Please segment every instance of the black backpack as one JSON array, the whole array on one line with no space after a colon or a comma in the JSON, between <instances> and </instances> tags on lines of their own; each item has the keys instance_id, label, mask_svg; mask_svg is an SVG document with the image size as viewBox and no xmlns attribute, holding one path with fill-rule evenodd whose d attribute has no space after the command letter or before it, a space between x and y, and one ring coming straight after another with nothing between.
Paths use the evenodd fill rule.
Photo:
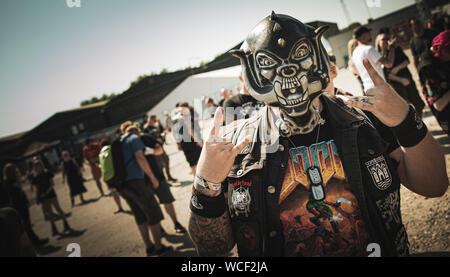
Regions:
<instances>
[{"instance_id":1,"label":"black backpack","mask_svg":"<svg viewBox=\"0 0 450 277\"><path fill-rule=\"evenodd\" d=\"M124 157L122 147L122 143L120 137L116 139L115 139L111 145L111 149L114 171L114 177L107 182L110 187L118 189L121 189L124 185L127 173L126 172L126 166L124 162Z\"/></svg>"}]
</instances>

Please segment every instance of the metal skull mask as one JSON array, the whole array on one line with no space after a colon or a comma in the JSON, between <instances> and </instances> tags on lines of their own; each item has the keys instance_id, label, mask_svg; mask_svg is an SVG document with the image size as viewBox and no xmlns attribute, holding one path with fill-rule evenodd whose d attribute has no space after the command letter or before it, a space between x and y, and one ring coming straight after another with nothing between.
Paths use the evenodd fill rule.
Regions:
<instances>
[{"instance_id":1,"label":"metal skull mask","mask_svg":"<svg viewBox=\"0 0 450 277\"><path fill-rule=\"evenodd\" d=\"M239 50L235 50L230 53L241 59L242 75L248 90L254 98L273 106L280 106L283 117L294 125L307 124L313 116L312 101L322 93L329 83L329 62L327 53L321 42L322 34L329 28L325 26L316 29L303 23L292 17L273 13L258 23L248 36Z\"/></svg>"}]
</instances>

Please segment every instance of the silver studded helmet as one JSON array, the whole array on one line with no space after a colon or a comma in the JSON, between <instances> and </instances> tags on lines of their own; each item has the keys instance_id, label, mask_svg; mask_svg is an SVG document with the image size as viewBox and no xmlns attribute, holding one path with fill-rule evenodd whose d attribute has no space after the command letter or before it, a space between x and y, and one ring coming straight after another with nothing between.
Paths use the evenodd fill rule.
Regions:
<instances>
[{"instance_id":1,"label":"silver studded helmet","mask_svg":"<svg viewBox=\"0 0 450 277\"><path fill-rule=\"evenodd\" d=\"M312 101L322 93L329 83L329 60L328 55L321 41L322 34L327 30L327 25L316 29L292 17L273 13L259 22L246 38L240 49L230 52L241 60L243 78L249 92L255 99L264 102L268 105L280 107L281 115L286 125L285 127L290 129L290 135L310 132L317 124L317 111L312 105Z\"/></svg>"}]
</instances>

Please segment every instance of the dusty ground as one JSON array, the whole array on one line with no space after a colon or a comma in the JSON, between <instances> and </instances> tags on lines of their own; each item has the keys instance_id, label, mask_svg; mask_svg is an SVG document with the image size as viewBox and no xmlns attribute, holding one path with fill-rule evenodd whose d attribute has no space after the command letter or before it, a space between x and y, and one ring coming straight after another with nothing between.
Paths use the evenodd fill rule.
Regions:
<instances>
[{"instance_id":1,"label":"dusty ground","mask_svg":"<svg viewBox=\"0 0 450 277\"><path fill-rule=\"evenodd\" d=\"M97 256L118 257L129 256L140 257L145 256L145 250L132 215L126 213L114 214L116 206L111 196L99 198L99 192L91 177L89 168L85 168L84 177L89 180L85 184L88 190L84 197L90 202L84 205L77 205L72 208L70 203L68 187L61 183L61 174L57 174L55 178L56 190L59 201L64 211L72 214L68 219L70 224L77 232L72 236L63 236L51 237L50 223L43 220L43 215L40 206L32 205L30 210L35 232L41 237L50 237L50 243L40 251L40 256L55 256L62 257L70 255L66 250L67 245L71 243L79 243L81 250L81 256ZM415 194L402 187L401 194L401 207L403 220L409 236L411 254L432 251L449 251L450 224L449 203L450 189L442 198L428 199ZM174 141L170 142L166 149L170 157L170 164L172 173L180 182L174 183L171 189L176 200L175 205L179 220L183 225L187 227L189 210L188 206L192 181L190 170L182 152L178 151ZM196 252L188 235L180 235L175 233L172 222L163 210L165 218L161 223L169 235L162 240L164 244L172 245L175 249L167 256L196 256ZM432 134L441 144L445 153L447 166L447 172L450 177L450 140L441 130L434 117L426 110L424 120ZM349 91L355 91L356 82L347 78L348 72L340 71L341 78L336 81ZM34 199L34 193L30 192L30 187L26 185L25 189L30 199ZM127 204L122 200L123 206L129 211ZM58 226L62 231L62 222L58 221ZM104 183L104 190L107 190Z\"/></svg>"}]
</instances>

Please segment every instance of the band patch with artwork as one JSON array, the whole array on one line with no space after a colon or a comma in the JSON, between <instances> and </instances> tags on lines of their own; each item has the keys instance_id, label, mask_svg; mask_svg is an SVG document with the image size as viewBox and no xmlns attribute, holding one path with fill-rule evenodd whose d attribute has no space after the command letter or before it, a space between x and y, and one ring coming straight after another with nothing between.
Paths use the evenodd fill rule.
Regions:
<instances>
[{"instance_id":1,"label":"band patch with artwork","mask_svg":"<svg viewBox=\"0 0 450 277\"><path fill-rule=\"evenodd\" d=\"M283 183L279 201L281 221L283 225L283 233L285 240L285 251L287 256L367 256L366 248L369 240L368 233L360 214L360 209L346 177L338 151L333 139L315 144L308 147L302 146L290 149L289 164Z\"/></svg>"}]
</instances>

